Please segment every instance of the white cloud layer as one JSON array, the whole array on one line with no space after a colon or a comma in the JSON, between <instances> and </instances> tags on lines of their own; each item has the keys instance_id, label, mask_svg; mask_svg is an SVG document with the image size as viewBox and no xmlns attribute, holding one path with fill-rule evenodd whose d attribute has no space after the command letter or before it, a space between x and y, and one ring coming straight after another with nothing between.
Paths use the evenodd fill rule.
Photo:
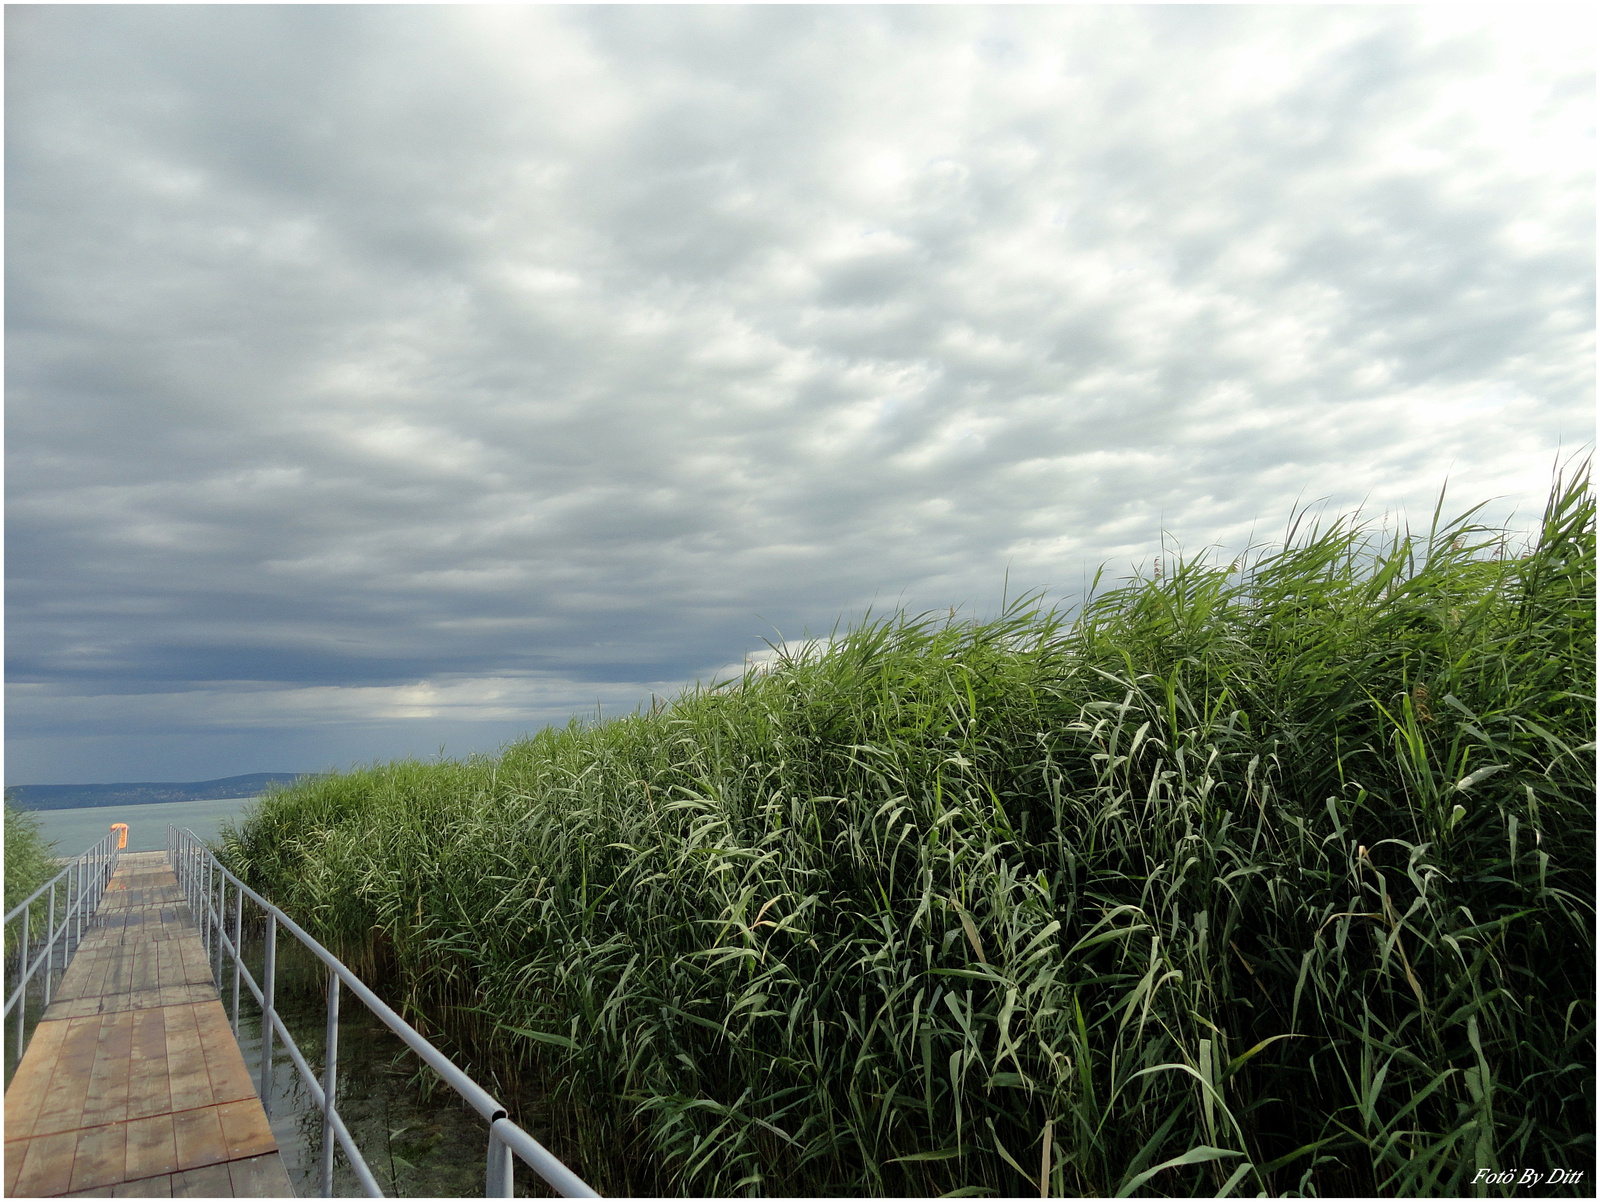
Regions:
<instances>
[{"instance_id":1,"label":"white cloud layer","mask_svg":"<svg viewBox=\"0 0 1600 1202\"><path fill-rule=\"evenodd\" d=\"M1277 531L1297 500L1428 512L1445 477L1463 505L1498 496L1496 515L1538 510L1556 451L1593 440L1593 43L1573 11L1447 8L42 6L7 10L7 354L8 780L181 777L342 764L433 740L440 723L486 745L601 701L621 707L870 605L993 609L1003 581L1066 598L1100 562L1149 561L1166 529L1191 548Z\"/></svg>"}]
</instances>

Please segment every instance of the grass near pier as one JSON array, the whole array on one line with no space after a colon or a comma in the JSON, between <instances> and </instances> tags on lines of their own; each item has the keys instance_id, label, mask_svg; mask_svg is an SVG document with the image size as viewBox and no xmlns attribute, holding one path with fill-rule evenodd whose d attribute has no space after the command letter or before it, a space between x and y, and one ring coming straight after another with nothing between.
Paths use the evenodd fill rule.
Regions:
<instances>
[{"instance_id":1,"label":"grass near pier","mask_svg":"<svg viewBox=\"0 0 1600 1202\"><path fill-rule=\"evenodd\" d=\"M1586 472L1558 485L1530 546L1462 518L1415 537L1336 520L1234 564L1188 561L1098 594L1071 618L1026 603L979 624L894 616L648 714L548 732L469 762L394 763L313 780L265 798L224 841L230 864L339 951L493 1088L528 1100L523 1118L601 1192L665 1194L1462 1195L1511 1167L1584 1173L1568 1194L1594 1187L1595 510Z\"/></svg>"},{"instance_id":2,"label":"grass near pier","mask_svg":"<svg viewBox=\"0 0 1600 1202\"><path fill-rule=\"evenodd\" d=\"M4 806L4 910L8 913L37 889L59 873L61 869L55 858L55 847L43 837L37 817L32 812L13 807L8 800ZM44 930L48 910L42 908L29 916L30 933ZM19 918L15 924L17 930L6 929L4 948L7 954L11 953L19 937L21 922Z\"/></svg>"}]
</instances>

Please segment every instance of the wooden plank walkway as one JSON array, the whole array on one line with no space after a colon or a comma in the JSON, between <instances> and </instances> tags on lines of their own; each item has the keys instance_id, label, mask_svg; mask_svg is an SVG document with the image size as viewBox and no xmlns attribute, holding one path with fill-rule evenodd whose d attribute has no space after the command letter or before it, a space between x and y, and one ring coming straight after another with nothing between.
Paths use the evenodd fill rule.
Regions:
<instances>
[{"instance_id":1,"label":"wooden plank walkway","mask_svg":"<svg viewBox=\"0 0 1600 1202\"><path fill-rule=\"evenodd\" d=\"M197 928L164 853L124 853L85 938L45 1012L5 1095L5 1196L196 1197L291 1197L292 1188L212 977Z\"/></svg>"}]
</instances>

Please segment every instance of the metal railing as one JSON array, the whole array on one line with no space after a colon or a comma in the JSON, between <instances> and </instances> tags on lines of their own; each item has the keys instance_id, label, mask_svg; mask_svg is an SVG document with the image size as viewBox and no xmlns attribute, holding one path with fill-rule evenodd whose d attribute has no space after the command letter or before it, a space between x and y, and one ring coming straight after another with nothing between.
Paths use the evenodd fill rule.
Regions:
<instances>
[{"instance_id":1,"label":"metal railing","mask_svg":"<svg viewBox=\"0 0 1600 1202\"><path fill-rule=\"evenodd\" d=\"M232 961L233 1030L237 1038L241 981L248 986L262 1010L259 1094L264 1107L270 1107L274 1074L273 1041L275 1032L301 1075L323 1119L320 1196L332 1197L335 1138L369 1198L383 1193L336 1109L338 1028L341 988L348 989L489 1123L485 1197L513 1197L513 1155L522 1160L562 1196L591 1198L600 1196L524 1130L509 1120L506 1108L456 1066L369 989L357 976L291 919L225 868L194 832L168 827L168 857L201 928L201 938L221 993L224 987L224 951ZM275 1004L277 932L281 926L329 968L324 1068L319 1082L277 1011ZM259 984L243 962L241 950L245 899L257 906L265 919L262 979Z\"/></svg>"},{"instance_id":2,"label":"metal railing","mask_svg":"<svg viewBox=\"0 0 1600 1202\"><path fill-rule=\"evenodd\" d=\"M12 963L12 943L15 938L16 982L6 996L3 1021L9 1024L14 1008L16 1012L16 1055L19 1062L26 1048L25 1021L28 988L35 975L43 969L43 1006L49 1007L56 971L64 973L87 928L119 859L118 834L113 831L67 864L59 873L3 917L6 965ZM33 916L42 909L47 921L39 940L32 939ZM58 892L62 893L62 905L57 905ZM57 965L57 949L62 953Z\"/></svg>"}]
</instances>

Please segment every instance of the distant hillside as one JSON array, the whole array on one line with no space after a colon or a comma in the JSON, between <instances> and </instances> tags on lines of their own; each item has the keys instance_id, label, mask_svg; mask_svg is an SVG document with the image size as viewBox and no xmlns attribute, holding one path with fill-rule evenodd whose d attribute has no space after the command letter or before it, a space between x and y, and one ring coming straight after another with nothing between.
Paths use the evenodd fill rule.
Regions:
<instances>
[{"instance_id":1,"label":"distant hillside","mask_svg":"<svg viewBox=\"0 0 1600 1202\"><path fill-rule=\"evenodd\" d=\"M292 782L310 774L284 773L255 773L201 782L146 782L72 785L12 785L5 788L6 797L13 805L32 810L49 810L118 805L134 805L184 801L252 797L260 794L271 784Z\"/></svg>"}]
</instances>

